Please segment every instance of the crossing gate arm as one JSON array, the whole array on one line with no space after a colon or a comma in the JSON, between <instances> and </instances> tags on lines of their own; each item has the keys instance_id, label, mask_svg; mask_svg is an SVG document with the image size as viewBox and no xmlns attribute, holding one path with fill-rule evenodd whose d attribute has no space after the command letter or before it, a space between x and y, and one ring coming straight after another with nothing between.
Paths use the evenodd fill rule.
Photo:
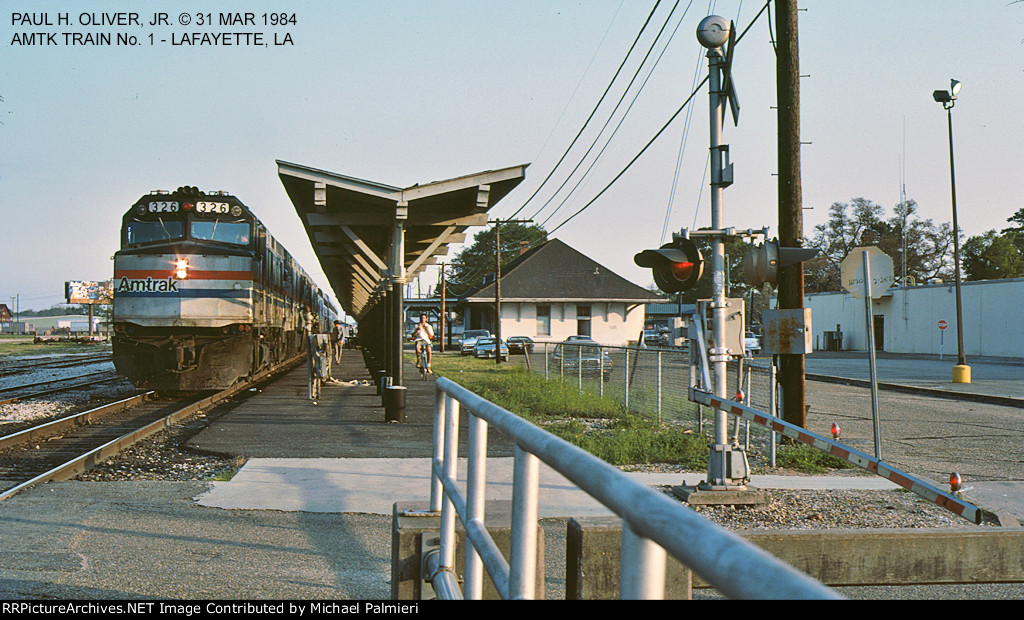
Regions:
<instances>
[{"instance_id":1,"label":"crossing gate arm","mask_svg":"<svg viewBox=\"0 0 1024 620\"><path fill-rule=\"evenodd\" d=\"M689 393L689 400L722 410L768 428L785 436L811 446L887 479L904 488L976 524L981 522L983 511L976 506L938 488L932 484L912 475L892 467L881 460L771 415L738 402L718 397L711 393L691 386Z\"/></svg>"}]
</instances>

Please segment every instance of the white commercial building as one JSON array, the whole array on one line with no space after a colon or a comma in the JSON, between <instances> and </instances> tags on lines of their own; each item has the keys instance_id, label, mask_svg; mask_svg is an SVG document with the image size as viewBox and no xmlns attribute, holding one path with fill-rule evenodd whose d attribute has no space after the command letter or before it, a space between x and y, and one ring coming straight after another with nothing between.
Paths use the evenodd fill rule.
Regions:
<instances>
[{"instance_id":1,"label":"white commercial building","mask_svg":"<svg viewBox=\"0 0 1024 620\"><path fill-rule=\"evenodd\" d=\"M876 350L899 353L951 356L954 361L957 354L956 296L954 283L889 288L879 299L872 300L872 324L875 334ZM961 283L964 352L966 357L979 356L1024 359L1024 279L1005 279ZM863 351L867 349L867 337L864 301L844 292L810 294L805 296L805 306L812 309L813 344L816 350L835 348Z\"/></svg>"}]
</instances>

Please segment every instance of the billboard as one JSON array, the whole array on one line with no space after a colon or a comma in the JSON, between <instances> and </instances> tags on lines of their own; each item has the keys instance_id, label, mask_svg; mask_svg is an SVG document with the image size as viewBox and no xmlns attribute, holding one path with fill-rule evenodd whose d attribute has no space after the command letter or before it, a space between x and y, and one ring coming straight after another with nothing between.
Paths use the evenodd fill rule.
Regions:
<instances>
[{"instance_id":1,"label":"billboard","mask_svg":"<svg viewBox=\"0 0 1024 620\"><path fill-rule=\"evenodd\" d=\"M112 280L102 282L88 281L69 281L65 283L65 296L68 304L112 304Z\"/></svg>"}]
</instances>

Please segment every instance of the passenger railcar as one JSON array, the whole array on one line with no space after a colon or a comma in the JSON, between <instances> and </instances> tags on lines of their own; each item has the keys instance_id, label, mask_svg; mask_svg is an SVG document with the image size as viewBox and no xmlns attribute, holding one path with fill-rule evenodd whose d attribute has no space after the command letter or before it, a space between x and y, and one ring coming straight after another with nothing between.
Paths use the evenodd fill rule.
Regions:
<instances>
[{"instance_id":1,"label":"passenger railcar","mask_svg":"<svg viewBox=\"0 0 1024 620\"><path fill-rule=\"evenodd\" d=\"M311 332L327 331L336 316L336 309L291 256L242 202L225 192L202 192L194 187L181 187L173 192L155 191L141 197L123 217L120 249L114 256L112 348L116 370L140 388L168 391L193 391L222 389L293 356L305 347L306 307L312 315Z\"/></svg>"}]
</instances>

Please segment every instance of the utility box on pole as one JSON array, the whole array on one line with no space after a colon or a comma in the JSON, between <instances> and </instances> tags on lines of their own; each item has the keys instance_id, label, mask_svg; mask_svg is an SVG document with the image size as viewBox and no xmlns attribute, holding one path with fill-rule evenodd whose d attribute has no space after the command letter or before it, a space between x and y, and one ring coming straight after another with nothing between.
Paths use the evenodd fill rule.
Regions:
<instances>
[{"instance_id":1,"label":"utility box on pole","mask_svg":"<svg viewBox=\"0 0 1024 620\"><path fill-rule=\"evenodd\" d=\"M811 308L795 309L764 310L762 316L764 330L763 353L775 355L804 355L813 352L811 313Z\"/></svg>"}]
</instances>

